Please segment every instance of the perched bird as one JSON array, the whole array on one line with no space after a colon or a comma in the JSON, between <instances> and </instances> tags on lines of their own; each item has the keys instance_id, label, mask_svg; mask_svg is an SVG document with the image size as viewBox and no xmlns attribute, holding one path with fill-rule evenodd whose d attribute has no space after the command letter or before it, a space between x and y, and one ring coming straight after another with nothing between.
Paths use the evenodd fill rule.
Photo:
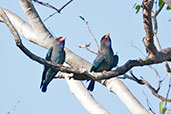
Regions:
<instances>
[{"instance_id":1,"label":"perched bird","mask_svg":"<svg viewBox=\"0 0 171 114\"><path fill-rule=\"evenodd\" d=\"M65 50L64 52L65 39L67 38L63 37L58 37L60 38L56 38L56 40L54 42L53 46L49 49L47 55L46 53L46 58L45 58L46 60L54 62L58 64L63 64L65 60ZM42 90L42 92L46 92L48 84L49 84L58 72L58 71L53 70L53 69L46 66L44 66L44 70L43 72L42 79L40 87Z\"/></svg>"},{"instance_id":2,"label":"perched bird","mask_svg":"<svg viewBox=\"0 0 171 114\"><path fill-rule=\"evenodd\" d=\"M118 55L114 55L114 53L112 49L111 44L110 34L108 32L108 34L103 36L101 40L100 48L100 52L95 59L91 68L90 72L94 71L95 72L110 71L112 68L117 66L119 58ZM95 81L91 80L91 81L87 89L87 90L92 91L93 91L95 85Z\"/></svg>"}]
</instances>

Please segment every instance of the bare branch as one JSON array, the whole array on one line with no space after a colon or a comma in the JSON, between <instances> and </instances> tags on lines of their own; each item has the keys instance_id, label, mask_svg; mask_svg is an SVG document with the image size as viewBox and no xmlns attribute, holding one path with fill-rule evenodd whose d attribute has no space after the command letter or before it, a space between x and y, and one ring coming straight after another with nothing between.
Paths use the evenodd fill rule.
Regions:
<instances>
[{"instance_id":1,"label":"bare branch","mask_svg":"<svg viewBox=\"0 0 171 114\"><path fill-rule=\"evenodd\" d=\"M108 114L108 112L98 103L97 103L87 90L85 88L81 82L80 81L70 80L69 81L68 76L69 75L65 76L65 80L66 79L68 84L69 84L70 89L72 89L72 93L75 95L80 102L85 108L88 112L92 112L93 113L98 112L100 114ZM53 68L53 69L57 68L59 70L63 67L65 69L70 69L71 72L72 72L71 70L75 70L69 67L65 67L61 65L55 64L53 62L47 61L39 57L38 57L30 52L27 48L24 47L18 34L16 30L10 21L5 13L2 9L0 9L0 13L3 19L4 23L6 23L11 32L15 38L16 44L24 53L32 59L37 61L42 64L46 65ZM2 13L3 11L3 15ZM62 72L62 69L61 70ZM83 91L84 90L86 91Z\"/></svg>"},{"instance_id":2,"label":"bare branch","mask_svg":"<svg viewBox=\"0 0 171 114\"><path fill-rule=\"evenodd\" d=\"M60 13L62 10L63 9L71 2L74 0L71 0L64 5L59 9L56 8L48 3L46 3L36 0L32 0L39 3L40 3L40 4L53 9L57 11L58 12L55 12L47 17L47 18L44 19L44 21L48 20L48 19L57 13Z\"/></svg>"},{"instance_id":3,"label":"bare branch","mask_svg":"<svg viewBox=\"0 0 171 114\"><path fill-rule=\"evenodd\" d=\"M99 45L96 38L90 28L88 24L88 20L87 22L84 17L80 15L79 17L82 19L86 26L88 30L92 36L97 46L98 52L99 54L100 50Z\"/></svg>"},{"instance_id":4,"label":"bare branch","mask_svg":"<svg viewBox=\"0 0 171 114\"><path fill-rule=\"evenodd\" d=\"M98 55L99 53L94 51L89 48L90 44L89 42L89 44L79 45L79 48L84 48L89 51L93 53L94 54Z\"/></svg>"},{"instance_id":5,"label":"bare branch","mask_svg":"<svg viewBox=\"0 0 171 114\"><path fill-rule=\"evenodd\" d=\"M171 78L169 78L169 84L166 96L166 99L168 99L170 90L171 88ZM167 103L166 101L165 104L165 108L167 104Z\"/></svg>"},{"instance_id":6,"label":"bare branch","mask_svg":"<svg viewBox=\"0 0 171 114\"><path fill-rule=\"evenodd\" d=\"M171 102L171 99L168 99L166 96L166 98L158 94L158 88L156 91L146 80L140 79L139 79L131 72L130 72L132 76L133 77L126 75L128 74L124 74L124 78L127 78L137 82L138 84L145 85L152 91L152 94L162 100L166 101Z\"/></svg>"},{"instance_id":7,"label":"bare branch","mask_svg":"<svg viewBox=\"0 0 171 114\"><path fill-rule=\"evenodd\" d=\"M149 96L145 95L145 93L143 92L145 96L146 96L146 102L150 112L153 114L155 114L152 108L153 108L149 100L148 101L148 97Z\"/></svg>"},{"instance_id":8,"label":"bare branch","mask_svg":"<svg viewBox=\"0 0 171 114\"><path fill-rule=\"evenodd\" d=\"M156 74L158 78L158 87L156 91L158 94L159 89L160 91L160 87L161 81L160 76L158 72L155 68L150 65L148 66L152 69L153 69Z\"/></svg>"},{"instance_id":9,"label":"bare branch","mask_svg":"<svg viewBox=\"0 0 171 114\"><path fill-rule=\"evenodd\" d=\"M160 87L161 79L160 81L160 76L158 72L155 68L150 65L148 65L150 69L151 67L152 71L153 69L156 74L158 78L158 86L157 93L159 91ZM136 46L132 43L132 47L136 48L141 54L145 56L143 52Z\"/></svg>"},{"instance_id":10,"label":"bare branch","mask_svg":"<svg viewBox=\"0 0 171 114\"><path fill-rule=\"evenodd\" d=\"M163 2L160 8L155 12L154 16L157 17L160 12L164 6L166 4Z\"/></svg>"},{"instance_id":11,"label":"bare branch","mask_svg":"<svg viewBox=\"0 0 171 114\"><path fill-rule=\"evenodd\" d=\"M55 10L59 13L63 10L61 9L63 9L74 0L71 0L64 5L59 9L58 9L52 5L48 3L43 2L38 0L33 0L33 1L38 3L46 7L48 7Z\"/></svg>"},{"instance_id":12,"label":"bare branch","mask_svg":"<svg viewBox=\"0 0 171 114\"><path fill-rule=\"evenodd\" d=\"M74 0L71 0L64 5L58 10L60 12L68 5Z\"/></svg>"},{"instance_id":13,"label":"bare branch","mask_svg":"<svg viewBox=\"0 0 171 114\"><path fill-rule=\"evenodd\" d=\"M113 79L106 80L101 82L101 85L102 84L108 88L111 92L116 94L120 99L132 113L141 114L148 114L148 113L144 107L142 105L134 96L122 82L116 78L111 78ZM83 68L87 69L89 71L91 67L91 65L89 62L77 55L69 49L65 48L66 54L67 54L66 59L66 63L75 68L79 68L77 69ZM51 46L54 40L52 37L48 37L46 36L51 36L49 32L47 31L43 31L39 32L38 30L35 30L36 34L41 37L33 37L25 36L25 33L23 33L20 31L19 31L26 39L30 39L32 42L37 44L43 47L48 48ZM85 93L87 91L84 91L85 87L84 88L80 81L73 80L71 81L69 80L67 81L71 89L73 87L77 90L73 91L73 92L76 97L77 97L83 106L86 104L82 103L82 98L87 104L87 99L84 99L91 96L87 96L87 93L85 97ZM34 8L34 6L32 6L26 7L29 5L22 4L29 20L31 23L34 29L38 26L40 30L44 29L40 27L44 27L46 26L41 26L38 24L43 24L40 22L33 22L35 21L34 19L38 20L36 19L38 18L34 18L29 14L35 15L33 10L29 10L29 12L27 12L28 10L26 9ZM88 111L89 112L91 112L99 110L102 112L101 110L105 111L103 110L105 109L99 109L99 105L96 105L97 103L96 104L92 103L93 105L84 106ZM27 29L28 31L26 32L32 32L32 29ZM93 107L94 108L90 111L89 106ZM84 96L81 96L81 99L79 99L80 98L80 94L83 94ZM73 61L73 57L76 60L78 61ZM47 34L43 34L43 32L47 32ZM26 23L24 24L28 25L29 27L31 26ZM22 2L29 2L26 0ZM14 20L12 21L17 21L18 23L18 20ZM51 63L47 63L47 65L49 64ZM9 14L10 16L12 15L10 14ZM3 20L2 20L3 22L5 21ZM52 64L51 68L53 66ZM13 15L15 15L14 13ZM79 86L78 84L79 82ZM136 107L135 105L136 103ZM17 25L16 26L17 28Z\"/></svg>"},{"instance_id":14,"label":"bare branch","mask_svg":"<svg viewBox=\"0 0 171 114\"><path fill-rule=\"evenodd\" d=\"M142 63L146 64L150 64L151 63L148 59L143 61L144 60L132 60L131 62L131 60L127 62L124 66L120 67L119 67L114 71L104 72L106 73L90 73L85 70L83 71L69 67L67 67L60 65L52 63L49 61L47 61L41 58L36 56L33 54L22 45L21 39L20 39L18 34L16 34L17 32L8 19L9 18L3 20L7 20L6 22L8 27L10 28L11 33L15 36L16 44L24 53L32 59L37 61L42 64L46 65L55 69L56 70L58 70L69 73L73 73L76 75L72 76L76 79L84 79L88 80L91 79L95 80L96 79L98 80L107 78L108 79L113 77L116 76L123 74L125 73L120 71L124 71L126 72L128 71L123 69L125 66L128 69L132 68L135 64L135 66L141 65L140 66L144 65ZM156 93L156 92L151 85L147 82L143 80L141 83L143 83L151 89L153 94L158 97L164 100L166 100L170 102L170 99L166 99L161 96L157 94ZM97 74L97 76L99 76L100 77L96 77L94 79L93 75L95 76L95 74ZM4 18L6 17L5 13L3 14L5 15ZM132 64L133 66L130 65ZM80 76L77 76L78 75Z\"/></svg>"},{"instance_id":15,"label":"bare branch","mask_svg":"<svg viewBox=\"0 0 171 114\"><path fill-rule=\"evenodd\" d=\"M14 105L13 109L9 112L6 114L14 114L15 111L20 102L19 99L15 105Z\"/></svg>"},{"instance_id":16,"label":"bare branch","mask_svg":"<svg viewBox=\"0 0 171 114\"><path fill-rule=\"evenodd\" d=\"M152 26L151 13L153 5L154 0L144 0L142 5L143 11L143 15L144 27L146 34L145 38L143 39L144 43L144 44L149 55L149 56L154 57L152 56L157 56L158 52L155 46L154 47L153 38L153 31Z\"/></svg>"},{"instance_id":17,"label":"bare branch","mask_svg":"<svg viewBox=\"0 0 171 114\"><path fill-rule=\"evenodd\" d=\"M152 14L154 25L154 31L153 29L154 33L153 32L154 36L154 40L156 44L158 52L159 51L161 50L161 46L158 39L157 34L157 28L158 30L157 21L157 17L156 19L157 16L160 12L164 5L164 4L163 2L162 7L160 7L160 8L154 15L154 12L152 12ZM169 74L171 71L171 70L167 62L165 61L163 62L166 68L166 70Z\"/></svg>"}]
</instances>

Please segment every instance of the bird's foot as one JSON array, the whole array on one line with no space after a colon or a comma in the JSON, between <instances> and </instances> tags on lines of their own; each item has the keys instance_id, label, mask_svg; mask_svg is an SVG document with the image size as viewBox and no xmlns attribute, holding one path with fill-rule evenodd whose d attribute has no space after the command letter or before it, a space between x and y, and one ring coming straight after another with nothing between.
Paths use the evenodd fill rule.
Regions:
<instances>
[{"instance_id":1,"label":"bird's foot","mask_svg":"<svg viewBox=\"0 0 171 114\"><path fill-rule=\"evenodd\" d=\"M104 70L101 72L104 73L108 71Z\"/></svg>"},{"instance_id":2,"label":"bird's foot","mask_svg":"<svg viewBox=\"0 0 171 114\"><path fill-rule=\"evenodd\" d=\"M56 64L53 60L52 63L53 64L55 65Z\"/></svg>"}]
</instances>

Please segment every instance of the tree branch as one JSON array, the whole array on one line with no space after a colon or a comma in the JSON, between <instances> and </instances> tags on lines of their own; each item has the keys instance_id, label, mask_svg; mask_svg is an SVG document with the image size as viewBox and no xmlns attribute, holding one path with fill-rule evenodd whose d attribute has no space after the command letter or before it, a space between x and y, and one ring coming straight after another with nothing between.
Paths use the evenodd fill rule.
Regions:
<instances>
[{"instance_id":1,"label":"tree branch","mask_svg":"<svg viewBox=\"0 0 171 114\"><path fill-rule=\"evenodd\" d=\"M90 52L97 55L100 53L94 51L89 48L90 44L89 42L89 44L79 45L79 48L84 48Z\"/></svg>"},{"instance_id":2,"label":"tree branch","mask_svg":"<svg viewBox=\"0 0 171 114\"><path fill-rule=\"evenodd\" d=\"M87 71L83 71L83 72L79 70L71 68L72 67L65 67L61 65L55 64L49 61L47 61L39 57L38 57L30 52L29 50L24 47L18 34L17 33L16 29L13 26L7 17L8 16L5 16L6 15L4 11L4 15L2 17L2 18L7 21L5 21L11 32L14 36L15 37L16 45L28 56L32 59L40 63L49 66L47 67L51 67L56 70L60 70L64 72L71 73L73 73L78 76L78 75L87 76L89 77L89 75ZM153 95L154 95L159 98L166 101L171 102L171 99L168 99L163 97L158 94L157 93L157 92L148 82L144 80L141 80L137 79L131 72L131 74L136 82L140 84L144 84L152 91ZM84 77L88 80L89 78Z\"/></svg>"},{"instance_id":3,"label":"tree branch","mask_svg":"<svg viewBox=\"0 0 171 114\"><path fill-rule=\"evenodd\" d=\"M153 5L154 0L143 0L142 9L143 7L143 19L144 27L146 34L145 38L143 39L144 43L144 44L149 55L149 57L157 56L158 52L155 46L154 47L153 38L153 31L152 26L151 13Z\"/></svg>"},{"instance_id":4,"label":"tree branch","mask_svg":"<svg viewBox=\"0 0 171 114\"><path fill-rule=\"evenodd\" d=\"M154 36L154 40L156 44L158 52L159 51L163 50L162 49L157 36L157 28L158 30L157 21L157 17L161 10L164 6L165 3L163 3L159 10L154 14L154 13L152 10L152 14L154 25L154 31L153 29L154 33L153 32ZM171 70L167 62L165 61L163 62L166 68L166 70L170 76Z\"/></svg>"},{"instance_id":5,"label":"tree branch","mask_svg":"<svg viewBox=\"0 0 171 114\"><path fill-rule=\"evenodd\" d=\"M128 76L129 75L124 75L124 77L132 80L137 82L138 83L142 85L146 85L152 92L153 95L161 99L162 100L169 102L171 102L171 99L168 99L166 96L166 98L158 94L158 88L157 90L152 87L148 82L148 81L141 79L139 79L131 72L132 77Z\"/></svg>"},{"instance_id":6,"label":"tree branch","mask_svg":"<svg viewBox=\"0 0 171 114\"><path fill-rule=\"evenodd\" d=\"M82 21L83 19L83 21L85 24L89 32L93 38L97 46L98 52L99 54L100 50L99 45L95 36L91 30L88 24L88 20L87 22L84 17L80 15L81 16L79 16Z\"/></svg>"},{"instance_id":7,"label":"tree branch","mask_svg":"<svg viewBox=\"0 0 171 114\"><path fill-rule=\"evenodd\" d=\"M59 9L58 9L52 5L48 3L43 2L38 0L33 0L33 1L38 3L44 6L51 8L55 10L59 13L63 10L61 9L63 9L74 0L71 0L64 5Z\"/></svg>"},{"instance_id":8,"label":"tree branch","mask_svg":"<svg viewBox=\"0 0 171 114\"><path fill-rule=\"evenodd\" d=\"M111 92L116 94L120 99L132 113L141 114L148 114L147 110L142 106L140 102L139 102L122 82L116 78L113 79L102 81L100 83L107 87ZM27 39L28 39L34 43L38 44L38 45L46 48L50 48L54 40L52 37L47 38L43 38L45 37L41 35L44 33L39 32L35 35L42 36L40 37L31 37L26 35L26 33L33 32L31 35L37 31L32 31L32 29L27 29L27 27L31 28L30 25L29 25L25 23L22 28L23 28L23 31L28 31L23 33L18 27L22 25L22 20L17 18L19 17L18 16L12 13L8 13L9 16L12 21L14 21L15 27L16 25L17 31L21 34ZM66 63L73 67L78 68L84 68L88 70L90 70L90 69L92 65L87 61L74 53L70 50L66 48L65 47L66 55ZM80 92L83 92L84 96L81 96L82 97L81 99L87 98L86 93L84 92L88 91L84 88L86 87L83 88L82 83L78 81L77 81L76 80L74 84L74 80L71 82L72 81L67 81L70 87L76 86L81 88L77 88L77 91L73 91L75 92L74 94L79 100L80 96L80 94L77 94L78 89L79 90L83 90ZM85 107L89 112L93 112L95 110L99 110L102 112L103 112L101 107L100 109L99 106L93 103L92 100L87 100L86 103L89 102L90 104L90 102L94 105L89 105ZM28 19L32 19L32 21L36 18L31 18L31 16L28 16ZM42 24L40 23L31 23L36 25L33 26L40 26L36 24ZM5 21L1 18L0 18L3 23ZM32 9L28 14L31 14ZM78 61L73 61L73 59L76 60ZM3 12L0 12L0 16L1 14ZM44 31L47 33L48 33L48 31ZM8 12L7 10L4 11ZM78 83L78 82L79 82L79 86ZM92 96L91 98L93 99ZM94 99L93 101L95 102ZM81 100L80 102L82 103ZM26 9L25 11L27 11ZM42 27L41 25L40 27ZM44 32L43 30L42 32ZM84 103L83 105L85 105ZM136 107L135 105L136 103ZM29 7L28 8L29 10ZM24 26L25 25L27 26Z\"/></svg>"},{"instance_id":9,"label":"tree branch","mask_svg":"<svg viewBox=\"0 0 171 114\"><path fill-rule=\"evenodd\" d=\"M73 0L71 0L65 4L59 9L58 9L52 5L48 3L43 2L38 0L33 0L33 1L38 3L46 7L48 7L52 9L56 10L56 12L48 16L44 21L45 21L57 13L60 13L66 6L70 4Z\"/></svg>"},{"instance_id":10,"label":"tree branch","mask_svg":"<svg viewBox=\"0 0 171 114\"><path fill-rule=\"evenodd\" d=\"M90 68L91 64L84 60L79 57L66 48L67 49L65 49L67 53L70 56L67 56L66 60L67 64L68 62L72 67L75 66L74 68L86 68L88 71ZM105 83L101 82L103 84L107 87L110 88L108 89L114 92L118 94L116 95L122 100L123 100L123 101L126 105L127 107L127 104L125 103L129 103L128 102L124 102L125 101L120 97L122 96L129 96L127 95L129 94L124 92L124 95L122 94L121 96L118 92L118 90L113 90L115 89L114 86L118 86L113 82L115 82L117 78L112 79L114 78L110 79L111 80L105 80ZM49 43L48 45L47 41L53 41L53 39L44 37L42 37L43 35L39 38L41 38L41 40L39 40L39 42L34 41L37 43L37 44L47 48L48 48L52 45ZM131 111L132 112L136 113L134 112L136 112L135 109L135 105L134 104L134 109L130 109L128 105L128 107ZM78 58L78 61L74 62L73 59L73 57ZM120 87L121 82L119 81L118 80L119 84L117 83ZM122 89L121 87L119 92L121 93ZM168 51L163 51L163 53L165 53ZM35 33L39 34L41 32L36 33L38 32ZM79 64L81 63L86 63L84 64ZM45 44L41 43L44 42L45 42ZM130 102L132 102L131 99ZM139 108L136 108L138 110ZM47 38L45 39L42 38ZM34 38L33 41L35 40ZM171 62L171 59L169 59L170 60ZM111 81L111 85L110 83ZM129 100L128 98L127 100ZM148 113L147 111L146 113ZM137 107L137 104L136 106ZM142 111L141 112L142 114Z\"/></svg>"},{"instance_id":11,"label":"tree branch","mask_svg":"<svg viewBox=\"0 0 171 114\"><path fill-rule=\"evenodd\" d=\"M85 88L82 83L80 85L80 81L70 80L68 80L68 75L64 74L66 75L64 76L68 83L72 93L73 93L82 104L87 110L89 112L94 113L98 112L100 114L108 114L108 113L101 105L97 103L87 90ZM62 67L62 65L51 63L53 62L47 61L45 60L39 57L38 57L32 53L26 48L25 47L22 43L22 42L15 28L10 21L6 14L3 10L4 9L0 9L0 13L2 18L3 18L4 23L6 23L6 24L10 30L14 37L16 42L16 45L28 56L32 59L39 62L40 63L53 68L55 69L56 67L59 71ZM65 67L69 69L71 67ZM74 69L70 69L70 71L72 70ZM83 91L84 90L86 91Z\"/></svg>"}]
</instances>

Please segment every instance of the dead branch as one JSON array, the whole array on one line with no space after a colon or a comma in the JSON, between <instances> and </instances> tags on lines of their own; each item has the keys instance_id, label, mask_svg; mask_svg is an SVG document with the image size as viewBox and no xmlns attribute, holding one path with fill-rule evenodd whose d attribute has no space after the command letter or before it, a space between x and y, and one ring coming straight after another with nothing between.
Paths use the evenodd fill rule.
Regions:
<instances>
[{"instance_id":1,"label":"dead branch","mask_svg":"<svg viewBox=\"0 0 171 114\"><path fill-rule=\"evenodd\" d=\"M158 87L157 91L159 91L160 87L160 85L161 81L160 76L158 72L155 68L150 65L147 66L152 69L152 71L153 69L156 74L158 78ZM132 47L136 48L143 56L145 56L143 52L136 46L132 43L131 42Z\"/></svg>"},{"instance_id":2,"label":"dead branch","mask_svg":"<svg viewBox=\"0 0 171 114\"><path fill-rule=\"evenodd\" d=\"M151 13L154 1L155 0L143 0L142 6L143 10L143 17L144 29L146 34L143 40L143 41L146 48L147 53L148 51L149 57L157 56L158 54L158 52L155 46L154 47L153 36L153 31L152 27L153 29L152 24Z\"/></svg>"},{"instance_id":3,"label":"dead branch","mask_svg":"<svg viewBox=\"0 0 171 114\"><path fill-rule=\"evenodd\" d=\"M84 17L80 15L80 17L79 15L80 19L82 19L86 26L89 32L92 36L97 46L98 52L99 54L100 50L99 45L95 36L91 30L88 24L88 20L87 22Z\"/></svg>"},{"instance_id":4,"label":"dead branch","mask_svg":"<svg viewBox=\"0 0 171 114\"><path fill-rule=\"evenodd\" d=\"M20 0L24 10L31 24L32 25L30 25L26 23L25 24L30 27L32 26L33 27L31 28L36 30L32 32L39 35L41 37L31 37L25 36L25 33L19 31L20 35L21 34L26 37L25 38L30 40L34 43L38 44L40 46L47 48L49 48L52 44L54 40L53 38L44 26L40 26L40 24L44 25L43 24L39 18L36 11L30 0ZM106 83L104 84L111 92L116 94L120 99L128 108L132 113L141 114L146 114L148 113L144 107L139 102L122 82L116 78L113 78L109 80L105 80ZM88 91L87 93L86 88L84 92L84 88L80 81L71 79L69 80L67 76L66 75L65 78L66 79L68 83L72 93L77 97L80 102L87 110L89 112L103 113L107 113L108 112L103 109L96 101L92 101L92 99L91 95L87 95ZM66 59L66 63L67 63L73 67L76 68L80 69L81 68L85 68L88 70L90 69L91 65L89 62L77 55L69 49L65 48L66 54L67 54ZM12 21L17 22L21 20L14 20L10 18ZM27 5L28 2L32 4L28 6ZM47 34L41 34L39 33L44 33L45 31ZM78 61L73 61L73 58L77 60ZM119 92L117 89L117 91L114 89L119 88ZM89 105L87 106L86 104L88 101ZM30 34L30 29L26 32L29 32ZM1 20L4 22L5 22L3 19ZM38 21L34 22L32 22L36 20ZM18 30L16 24L16 29ZM49 64L51 63L47 63L47 65ZM89 98L87 97L91 97L91 99ZM40 27L35 27L38 26ZM116 86L118 87L113 87ZM79 95L82 94L81 96ZM29 12L28 10L29 8ZM1 11L0 12L1 15ZM34 14L34 18L33 16ZM122 96L121 94L122 92Z\"/></svg>"},{"instance_id":5,"label":"dead branch","mask_svg":"<svg viewBox=\"0 0 171 114\"><path fill-rule=\"evenodd\" d=\"M107 79L118 76L124 74L133 67L140 66L148 65L153 64L160 63L167 60L171 60L171 48L168 48L164 50L161 50L160 55L161 53L161 57L159 56L154 58L150 58L135 60L130 60L125 64L122 66L117 68L116 70L110 71L103 73L91 73L85 70L82 70L69 67L64 67L66 66L54 64L49 61L47 61L33 54L23 46L21 40L14 27L10 27L10 24L8 24L10 22L6 22L9 28L13 28L15 29L10 29L12 33L13 34L14 34L17 46L28 56L32 59L36 61L49 67L51 67L55 69L55 70L59 70L63 72L70 73L74 73L74 74L73 78L79 80L98 80Z\"/></svg>"},{"instance_id":6,"label":"dead branch","mask_svg":"<svg viewBox=\"0 0 171 114\"><path fill-rule=\"evenodd\" d=\"M11 22L9 21L10 22L6 22L10 30L14 36L16 41L16 45L28 56L32 59L36 61L49 67L51 67L56 70L59 70L63 72L70 73L74 73L73 79L84 80L90 80L88 79L97 80L107 79L121 75L125 73L133 67L138 66L140 66L152 64L159 63L169 59L170 61L171 57L171 48L168 48L164 50L161 51L163 52L159 52L162 54L162 59L154 58L149 58L142 60L143 59L135 60L129 60L126 64L122 66L117 68L116 70L110 71L103 73L91 73L85 70L82 70L69 67L66 67L62 65L54 64L49 61L47 61L39 57L38 57L32 53L27 49L24 47L18 34L17 33L14 27L7 23ZM13 27L14 29L12 29Z\"/></svg>"},{"instance_id":7,"label":"dead branch","mask_svg":"<svg viewBox=\"0 0 171 114\"><path fill-rule=\"evenodd\" d=\"M155 88L151 86L147 81L143 79L139 79L131 72L129 73L133 76L130 76L126 74L125 73L123 78L125 79L126 78L134 81L138 83L138 84L145 85L151 90L152 94L162 100L169 102L171 102L171 99L168 99L166 96L166 98L158 94L158 89L156 90L157 89L153 89Z\"/></svg>"},{"instance_id":8,"label":"dead branch","mask_svg":"<svg viewBox=\"0 0 171 114\"><path fill-rule=\"evenodd\" d=\"M156 44L158 52L159 51L162 49L157 36L157 28L158 30L157 21L157 17L161 10L164 6L165 3L162 4L162 5L156 13L155 14L152 10L152 16L154 24L154 30L153 28L154 33L153 31L154 36L154 40ZM166 68L166 70L168 73L168 75L171 71L171 70L168 63L165 61L163 62Z\"/></svg>"},{"instance_id":9,"label":"dead branch","mask_svg":"<svg viewBox=\"0 0 171 114\"><path fill-rule=\"evenodd\" d=\"M52 9L56 10L56 12L48 16L44 21L45 21L57 13L60 13L66 6L70 4L73 0L71 0L65 4L59 9L58 9L52 5L48 3L43 2L38 0L33 0L33 1L42 5L46 7L48 7Z\"/></svg>"},{"instance_id":10,"label":"dead branch","mask_svg":"<svg viewBox=\"0 0 171 114\"><path fill-rule=\"evenodd\" d=\"M89 48L90 44L89 42L89 44L79 45L79 48L84 48L90 52L97 55L100 53L94 51Z\"/></svg>"},{"instance_id":11,"label":"dead branch","mask_svg":"<svg viewBox=\"0 0 171 114\"><path fill-rule=\"evenodd\" d=\"M171 88L171 78L169 78L169 84L166 96L166 99L168 99L170 90ZM165 108L167 104L167 100L165 103Z\"/></svg>"},{"instance_id":12,"label":"dead branch","mask_svg":"<svg viewBox=\"0 0 171 114\"><path fill-rule=\"evenodd\" d=\"M59 13L69 4L74 0L71 0L65 4L59 9L58 9L52 5L48 3L43 2L38 0L33 0L33 1L42 5L46 7L48 7L55 10Z\"/></svg>"},{"instance_id":13,"label":"dead branch","mask_svg":"<svg viewBox=\"0 0 171 114\"><path fill-rule=\"evenodd\" d=\"M149 111L153 114L155 114L153 110L153 108L149 100L148 101L148 97L149 96L145 95L145 92L144 94L146 97L146 101L148 108Z\"/></svg>"}]
</instances>

